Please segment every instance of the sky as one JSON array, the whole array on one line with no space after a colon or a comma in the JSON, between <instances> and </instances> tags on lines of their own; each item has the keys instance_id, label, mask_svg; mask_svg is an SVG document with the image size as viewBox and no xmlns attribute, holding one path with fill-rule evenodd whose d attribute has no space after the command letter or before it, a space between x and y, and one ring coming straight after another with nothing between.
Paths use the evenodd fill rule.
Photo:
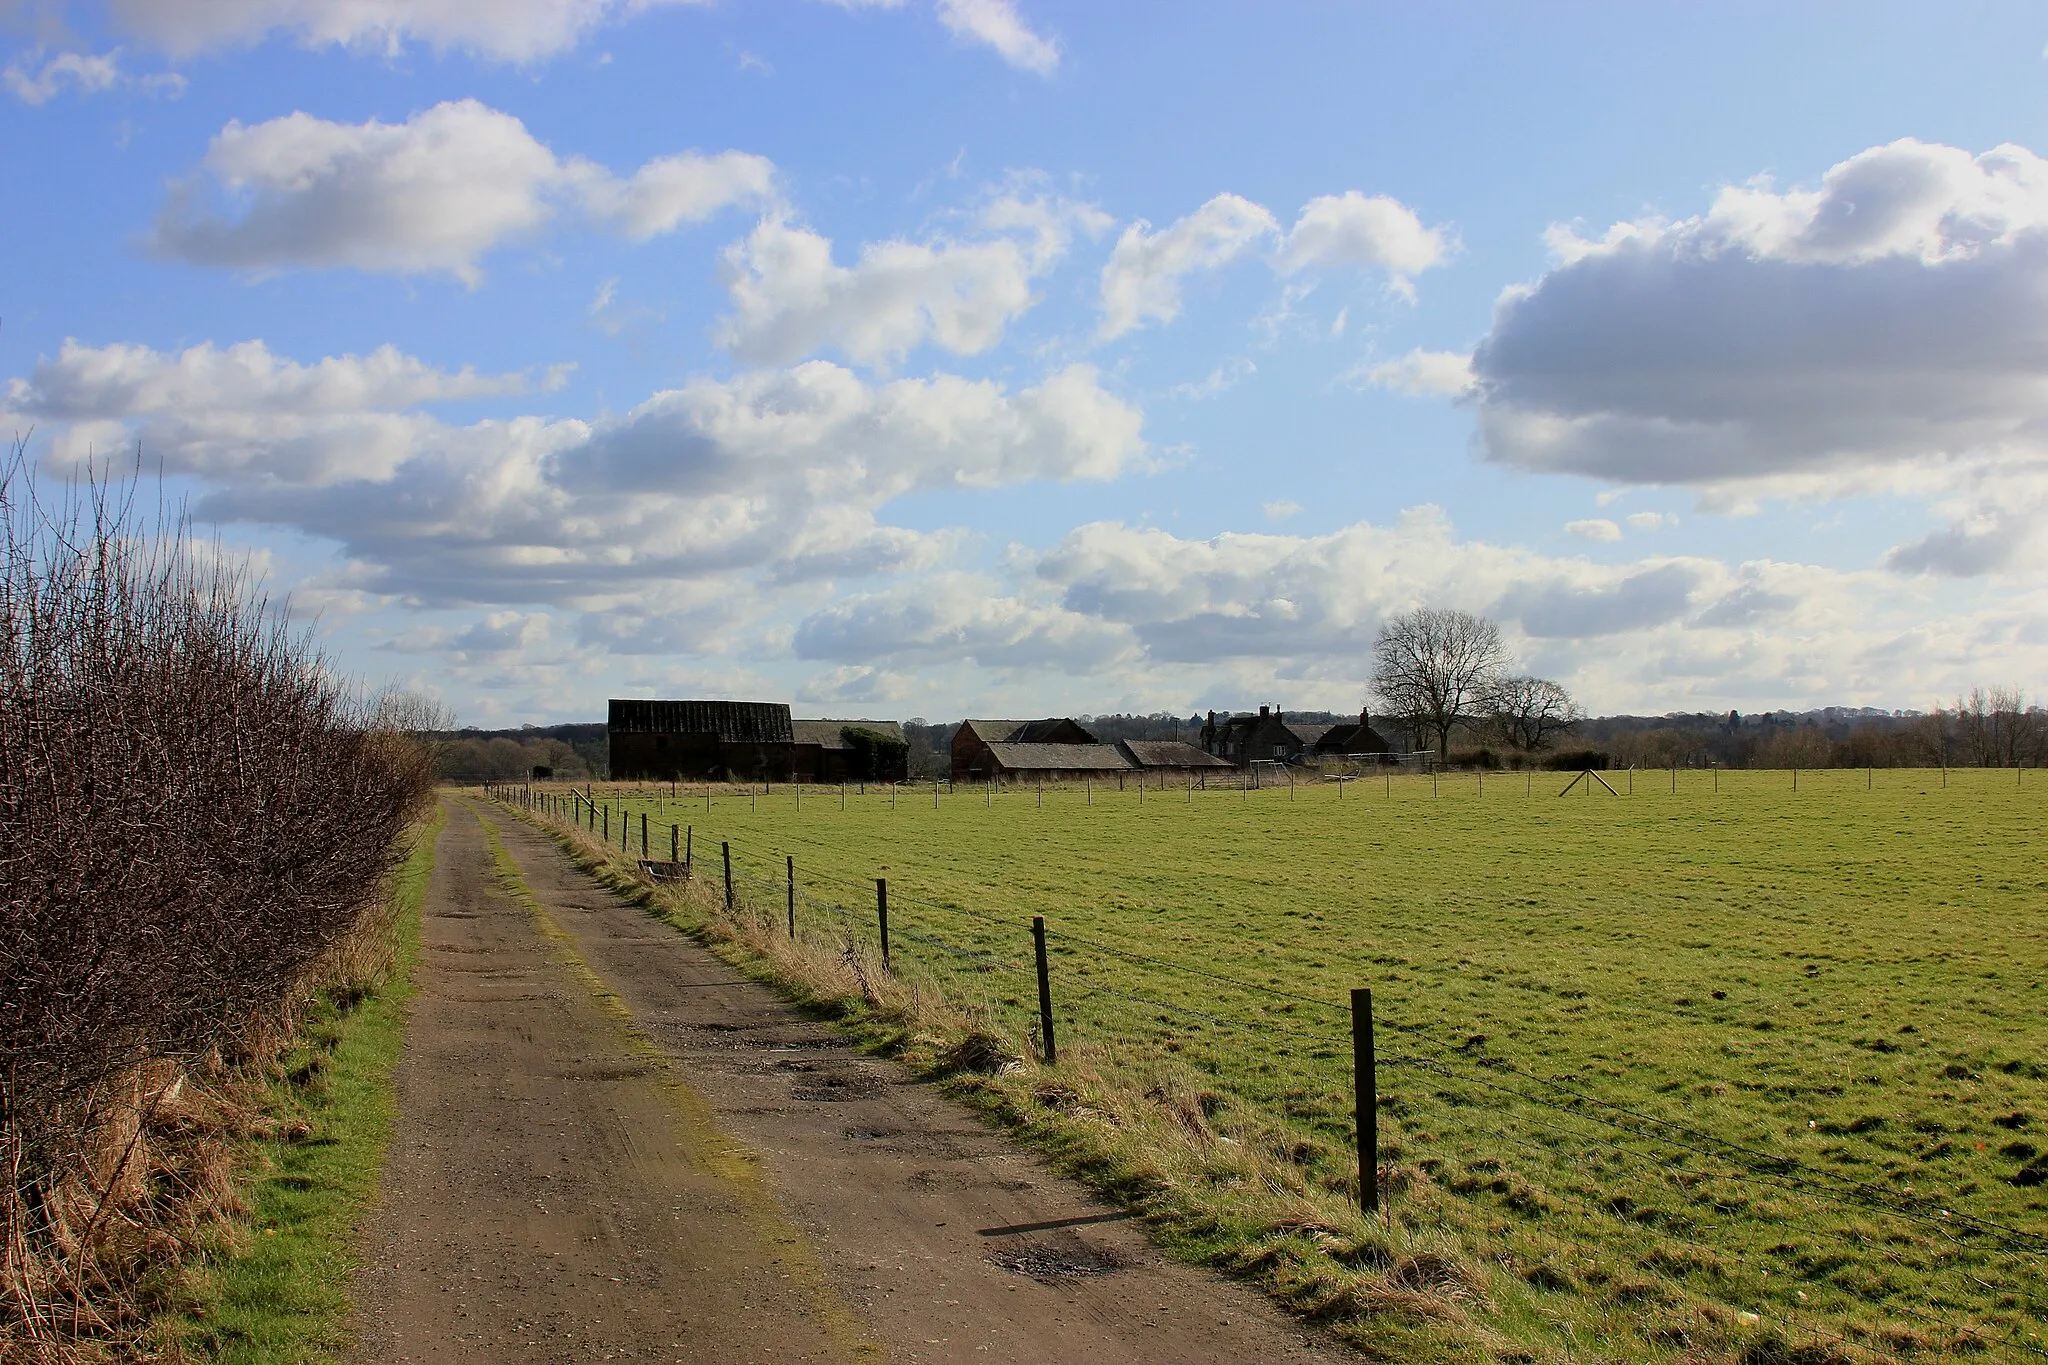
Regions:
<instances>
[{"instance_id":1,"label":"sky","mask_svg":"<svg viewBox=\"0 0 2048 1365\"><path fill-rule=\"evenodd\" d=\"M475 726L597 719L612 695L786 699L803 715L898 717L1359 707L1379 622L1414 606L1463 608L1498 620L1520 669L1563 681L1595 713L1934 706L1977 684L2048 688L2048 169L2048 20L2039 5L1103 3L1003 0L0 0L0 423L47 478L138 468L189 502L198 533L245 555L348 674L430 692Z\"/></svg>"}]
</instances>

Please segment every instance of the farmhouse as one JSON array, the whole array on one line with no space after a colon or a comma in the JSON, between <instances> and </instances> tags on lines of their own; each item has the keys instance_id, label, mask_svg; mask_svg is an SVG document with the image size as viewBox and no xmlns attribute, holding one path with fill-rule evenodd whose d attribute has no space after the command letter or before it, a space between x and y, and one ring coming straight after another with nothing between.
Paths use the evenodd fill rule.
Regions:
<instances>
[{"instance_id":1,"label":"farmhouse","mask_svg":"<svg viewBox=\"0 0 2048 1365\"><path fill-rule=\"evenodd\" d=\"M1367 711L1361 711L1358 723L1288 723L1279 709L1261 705L1257 715L1226 716L1221 722L1211 710L1201 732L1203 751L1238 767L1257 761L1297 763L1318 757L1387 752L1392 748L1371 725Z\"/></svg>"},{"instance_id":2,"label":"farmhouse","mask_svg":"<svg viewBox=\"0 0 2048 1365\"><path fill-rule=\"evenodd\" d=\"M1368 710L1362 709L1357 724L1341 723L1331 726L1310 746L1313 753L1322 757L1385 754L1392 753L1392 745L1371 724Z\"/></svg>"}]
</instances>

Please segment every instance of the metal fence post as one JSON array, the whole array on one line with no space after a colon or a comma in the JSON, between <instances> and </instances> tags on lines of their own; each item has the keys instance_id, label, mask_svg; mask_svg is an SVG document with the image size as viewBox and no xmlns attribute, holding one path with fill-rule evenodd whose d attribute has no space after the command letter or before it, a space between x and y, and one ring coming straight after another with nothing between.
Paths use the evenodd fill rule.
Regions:
<instances>
[{"instance_id":1,"label":"metal fence post","mask_svg":"<svg viewBox=\"0 0 2048 1365\"><path fill-rule=\"evenodd\" d=\"M1056 1065L1057 1055L1049 979L1045 922L1043 916L1034 916L1032 922L1038 987L1042 1054L1046 1065Z\"/></svg>"},{"instance_id":2,"label":"metal fence post","mask_svg":"<svg viewBox=\"0 0 2048 1365\"><path fill-rule=\"evenodd\" d=\"M1361 1205L1369 1212L1377 1213L1380 1207L1377 1168L1378 1137L1376 1067L1372 993L1367 987L1351 990L1354 1061L1355 1107Z\"/></svg>"}]
</instances>

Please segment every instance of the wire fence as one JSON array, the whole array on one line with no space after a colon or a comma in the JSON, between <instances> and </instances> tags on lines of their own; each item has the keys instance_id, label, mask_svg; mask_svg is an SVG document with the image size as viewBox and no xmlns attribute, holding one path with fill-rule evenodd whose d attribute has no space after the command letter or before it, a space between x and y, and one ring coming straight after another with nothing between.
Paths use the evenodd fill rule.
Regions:
<instances>
[{"instance_id":1,"label":"wire fence","mask_svg":"<svg viewBox=\"0 0 2048 1365\"><path fill-rule=\"evenodd\" d=\"M1679 1313L1722 1313L1848 1358L2048 1360L2048 1231L1954 1208L1953 1201L1827 1169L1592 1090L1576 1077L1545 1075L1394 1012L1373 1019L1400 1048L1376 1053L1373 1110L1393 1120L1361 1175L1343 1176L1361 1130L1351 1004L1047 923L1042 942L1051 999L1042 998L1028 919L797 865L794 852L751 847L650 802L511 787L492 795L653 863L652 876L690 876L787 935L846 952L879 952L893 977L932 985L1000 1031L1043 1053L1041 1010L1057 1017L1062 1045L1091 1044L1099 1057L1176 1062L1302 1139L1322 1184L1374 1203L1384 1181L1401 1219L1522 1252L1538 1288L1592 1283L1565 1267L1585 1259L1588 1242L1557 1236L1561 1220L1626 1258L1628 1282L1607 1289ZM1425 1099L1433 1112L1405 1122L1404 1110Z\"/></svg>"}]
</instances>

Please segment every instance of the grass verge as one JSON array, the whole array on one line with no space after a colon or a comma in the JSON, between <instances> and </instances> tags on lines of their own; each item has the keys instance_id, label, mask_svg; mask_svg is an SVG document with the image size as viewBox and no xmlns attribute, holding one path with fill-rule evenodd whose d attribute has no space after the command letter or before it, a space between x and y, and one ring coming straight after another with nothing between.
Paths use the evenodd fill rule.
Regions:
<instances>
[{"instance_id":1,"label":"grass verge","mask_svg":"<svg viewBox=\"0 0 2048 1365\"><path fill-rule=\"evenodd\" d=\"M390 955L367 981L355 972L320 993L255 1106L274 1123L242 1153L248 1216L218 1237L180 1287L177 1310L162 1333L188 1357L234 1365L290 1365L337 1360L345 1344L351 1282L358 1263L351 1237L375 1193L397 1113L393 1073L400 1055L413 972L421 949L421 910L445 813L438 808L394 878L382 930Z\"/></svg>"}]
</instances>

